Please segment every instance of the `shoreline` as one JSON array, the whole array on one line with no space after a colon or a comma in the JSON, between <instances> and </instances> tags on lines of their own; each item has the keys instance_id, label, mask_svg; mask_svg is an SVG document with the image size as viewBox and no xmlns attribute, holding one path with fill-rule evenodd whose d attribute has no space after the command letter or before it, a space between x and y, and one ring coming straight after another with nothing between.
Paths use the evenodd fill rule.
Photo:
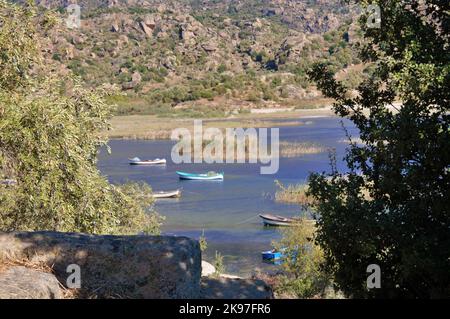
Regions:
<instances>
[{"instance_id":1,"label":"shoreline","mask_svg":"<svg viewBox=\"0 0 450 319\"><path fill-rule=\"evenodd\" d=\"M309 109L272 109L268 112L263 109L255 109L251 112L247 114L239 114L221 118L205 118L201 119L205 128L212 127L216 127L220 129L233 128L251 128L249 127L261 128L284 127L301 125L310 118L330 117L336 116L329 105L325 107ZM194 118L174 118L160 117L153 115L128 115L124 116L114 116L111 121L111 131L103 132L108 139L115 140L169 140L173 129L180 128L185 128L192 130Z\"/></svg>"}]
</instances>

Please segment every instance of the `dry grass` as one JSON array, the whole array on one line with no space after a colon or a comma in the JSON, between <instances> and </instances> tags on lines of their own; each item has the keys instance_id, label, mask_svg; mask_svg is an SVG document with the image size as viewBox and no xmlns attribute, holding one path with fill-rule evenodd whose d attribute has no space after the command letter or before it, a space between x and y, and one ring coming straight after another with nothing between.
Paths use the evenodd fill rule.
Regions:
<instances>
[{"instance_id":1,"label":"dry grass","mask_svg":"<svg viewBox=\"0 0 450 319\"><path fill-rule=\"evenodd\" d=\"M111 121L111 130L103 133L110 138L137 139L169 139L172 131L177 128L188 128L192 133L193 127L193 118L162 118L155 115L131 115L127 116L115 116ZM203 125L204 129L210 127L222 129L229 128L265 128L276 127L297 126L307 124L311 121L302 121L300 117L309 116L329 116L334 115L329 107L320 109L301 109L290 111L265 114L241 114L233 115L227 118L211 118L203 120ZM275 121L283 118L285 121ZM291 120L296 118L300 120Z\"/></svg>"},{"instance_id":2,"label":"dry grass","mask_svg":"<svg viewBox=\"0 0 450 319\"><path fill-rule=\"evenodd\" d=\"M251 152L250 144L248 139L246 139L244 145L244 152L238 154L237 149L237 144L235 139L234 142L234 155L233 160L236 161L238 160L243 161L249 161ZM226 139L224 136L222 143L223 143L222 154L222 159L225 163L227 159L227 146ZM202 142L201 154L204 155L205 150L208 145L214 141L207 140ZM186 154L190 154L192 161L195 155L194 152L194 144L192 141L190 151L190 153L187 149ZM211 155L214 160L216 157L216 153L214 150ZM252 153L254 156L258 156L257 160L261 160L258 154ZM270 154L268 154L266 160L270 158ZM205 160L205 156L202 156L202 159ZM183 155L183 152L180 152L180 155ZM220 147L220 143L216 146Z\"/></svg>"},{"instance_id":3,"label":"dry grass","mask_svg":"<svg viewBox=\"0 0 450 319\"><path fill-rule=\"evenodd\" d=\"M285 186L277 180L275 182L278 189L275 195L275 199L277 202L288 203L298 204L306 206L310 206L314 204L314 200L311 196L307 195L308 186L304 184L298 184Z\"/></svg>"},{"instance_id":4,"label":"dry grass","mask_svg":"<svg viewBox=\"0 0 450 319\"><path fill-rule=\"evenodd\" d=\"M11 267L17 266L21 266L35 270L47 273L53 273L53 269L45 263L41 261L42 262L34 262L27 259L22 259L7 257L2 257L0 260L0 272L6 270Z\"/></svg>"},{"instance_id":5,"label":"dry grass","mask_svg":"<svg viewBox=\"0 0 450 319\"><path fill-rule=\"evenodd\" d=\"M312 154L316 154L328 151L326 148L318 144L310 142L293 142L281 141L280 144L280 155L283 157L295 157L303 155Z\"/></svg>"},{"instance_id":6,"label":"dry grass","mask_svg":"<svg viewBox=\"0 0 450 319\"><path fill-rule=\"evenodd\" d=\"M159 139L170 139L173 130L180 128L186 128L193 134L193 119L165 119L156 117L152 115L133 115L131 116L118 116L113 118L111 122L112 127L110 131L104 132L107 137L121 139L146 139L150 140ZM203 130L210 128L217 128L223 131L227 128L265 128L287 126L299 126L305 123L301 121L283 121L283 122L264 119L252 119L243 118L239 119L233 119L225 120L221 119L213 120L203 120Z\"/></svg>"},{"instance_id":7,"label":"dry grass","mask_svg":"<svg viewBox=\"0 0 450 319\"><path fill-rule=\"evenodd\" d=\"M327 151L326 148L318 144L310 142L291 142L283 141L279 143L280 151L280 156L285 157L295 157L304 155L309 154L315 154ZM237 144L235 140L234 143L235 152L234 156L234 160L244 160L248 161L250 157L251 152L251 148L249 144L249 139L247 138L244 145L245 147L245 154L237 154ZM227 141L225 137L225 132L224 137L222 142L223 148L222 152L223 154L223 160L225 161L227 156L226 152L227 146ZM207 140L202 142L202 147L201 151L203 155L205 149L212 141ZM191 158L193 158L194 143L192 140L191 147ZM270 159L272 154L268 154L266 159ZM257 154L251 153L256 156ZM257 158L260 160L262 158Z\"/></svg>"}]
</instances>

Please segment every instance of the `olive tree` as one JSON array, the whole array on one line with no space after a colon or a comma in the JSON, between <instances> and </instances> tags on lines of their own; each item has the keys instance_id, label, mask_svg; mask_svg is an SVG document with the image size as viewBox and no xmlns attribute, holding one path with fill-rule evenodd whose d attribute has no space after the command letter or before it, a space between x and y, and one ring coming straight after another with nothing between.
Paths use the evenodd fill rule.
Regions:
<instances>
[{"instance_id":1,"label":"olive tree","mask_svg":"<svg viewBox=\"0 0 450 319\"><path fill-rule=\"evenodd\" d=\"M108 120L111 114L111 107L104 102L109 92L101 88L87 89L69 74L60 73L41 52L46 40L43 36L59 23L53 15L37 12L33 5L17 6L0 0L0 179L14 179L17 184L10 186L0 185L0 231L26 230L49 230L94 233L117 233L126 234L139 232L158 233L161 217L154 212L148 211L153 201L150 186L143 184L111 185L98 170L96 165L98 148L107 144L101 132L108 128Z\"/></svg>"}]
</instances>

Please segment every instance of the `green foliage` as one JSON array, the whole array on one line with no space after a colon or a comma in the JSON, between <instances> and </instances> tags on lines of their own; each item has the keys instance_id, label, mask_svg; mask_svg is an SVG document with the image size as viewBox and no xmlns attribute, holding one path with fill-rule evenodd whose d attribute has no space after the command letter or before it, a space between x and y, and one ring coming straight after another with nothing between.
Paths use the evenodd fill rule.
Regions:
<instances>
[{"instance_id":1,"label":"green foliage","mask_svg":"<svg viewBox=\"0 0 450 319\"><path fill-rule=\"evenodd\" d=\"M220 252L215 251L215 258L213 264L214 268L215 266L215 271L214 276L218 277L219 276L225 272L225 268L224 264L223 257Z\"/></svg>"},{"instance_id":2,"label":"green foliage","mask_svg":"<svg viewBox=\"0 0 450 319\"><path fill-rule=\"evenodd\" d=\"M199 239L200 249L202 252L206 251L207 247L208 247L207 240L204 233L204 231L203 229L202 234Z\"/></svg>"},{"instance_id":3,"label":"green foliage","mask_svg":"<svg viewBox=\"0 0 450 319\"><path fill-rule=\"evenodd\" d=\"M349 89L355 89L362 83L364 79L364 75L359 72L352 70L351 69L348 73L346 78L342 82L345 87Z\"/></svg>"},{"instance_id":4,"label":"green foliage","mask_svg":"<svg viewBox=\"0 0 450 319\"><path fill-rule=\"evenodd\" d=\"M74 78L53 73L46 65L37 63L43 60L35 44L42 41L32 27L40 24L40 16L35 16L31 9L14 7L2 1L0 5L1 28L0 33L1 48L15 48L0 54L0 65L5 65L6 73L2 73L0 84L0 178L11 178L18 182L11 187L0 186L0 231L17 231L48 230L105 234L133 234L141 231L154 234L158 233L161 220L159 215L148 210L152 204L151 188L144 184L110 185L95 166L98 149L107 143L99 132L108 128L108 120L111 115L111 108L104 102L108 92L102 89L86 89ZM20 22L30 28L25 36L18 35L24 28L13 29L17 17L22 18ZM13 61L18 62L11 68L6 66ZM37 56L27 56L32 51Z\"/></svg>"},{"instance_id":5,"label":"green foliage","mask_svg":"<svg viewBox=\"0 0 450 319\"><path fill-rule=\"evenodd\" d=\"M218 74L219 73L222 73L226 71L227 69L226 65L224 64L220 64L217 69Z\"/></svg>"},{"instance_id":6,"label":"green foliage","mask_svg":"<svg viewBox=\"0 0 450 319\"><path fill-rule=\"evenodd\" d=\"M324 259L323 252L319 246L314 242L315 230L313 225L305 219L302 219L292 227L288 227L281 230L282 234L282 239L274 244L275 248L279 250L284 249L283 269L285 274L279 278L280 282L276 287L276 293L280 293L293 295L298 298L308 298L325 295L326 288L331 287L331 281L329 276L321 268Z\"/></svg>"},{"instance_id":7,"label":"green foliage","mask_svg":"<svg viewBox=\"0 0 450 319\"><path fill-rule=\"evenodd\" d=\"M0 0L0 46L1 50L0 59L0 88L11 89L22 85L25 79L31 65L37 61L38 57L36 45L32 40L37 30L30 18L35 13L31 10L24 10L17 6L9 5L5 0Z\"/></svg>"},{"instance_id":8,"label":"green foliage","mask_svg":"<svg viewBox=\"0 0 450 319\"><path fill-rule=\"evenodd\" d=\"M358 86L358 97L350 98L345 86L335 80L333 73L326 64L318 64L309 74L325 95L335 99L334 110L340 116L349 118L359 130L363 144L352 144L345 157L350 172L339 174L334 164L330 174L312 174L309 181L310 193L317 201L316 209L319 217L317 241L324 250L327 269L341 289L349 296L364 297L447 298L450 294L450 229L449 190L450 143L449 118L450 83L449 16L441 1L424 1L424 7L420 9L413 3L407 6L402 1L379 1L382 19L381 28L366 28L365 15L361 19L365 40L361 45L361 59L375 64L372 74ZM382 288L368 290L366 284L368 264L378 264L381 268ZM399 99L402 105L397 110L386 108Z\"/></svg>"}]
</instances>

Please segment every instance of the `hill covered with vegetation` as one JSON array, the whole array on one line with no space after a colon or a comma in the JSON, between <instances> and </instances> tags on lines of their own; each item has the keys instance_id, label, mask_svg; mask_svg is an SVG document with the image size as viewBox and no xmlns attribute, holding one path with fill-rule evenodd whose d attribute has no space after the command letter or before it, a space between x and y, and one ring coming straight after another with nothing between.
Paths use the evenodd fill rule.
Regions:
<instances>
[{"instance_id":1,"label":"hill covered with vegetation","mask_svg":"<svg viewBox=\"0 0 450 319\"><path fill-rule=\"evenodd\" d=\"M63 25L51 33L45 50L50 58L58 63L61 71L70 69L89 86L98 86L105 83L117 87L122 93L111 99L119 105L118 114L173 114L180 110L188 110L194 116L218 116L255 107L311 107L317 105L321 95L308 80L306 72L315 61L327 61L346 82L353 89L365 75L363 66L355 53L352 42L358 35L355 20L357 15L355 10L339 1L299 1L287 0L215 1L181 0L171 1L97 0L93 1L78 1L81 7L81 27L72 29ZM68 16L67 7L70 1L46 0L37 2L42 6L59 11L63 18Z\"/></svg>"}]
</instances>

